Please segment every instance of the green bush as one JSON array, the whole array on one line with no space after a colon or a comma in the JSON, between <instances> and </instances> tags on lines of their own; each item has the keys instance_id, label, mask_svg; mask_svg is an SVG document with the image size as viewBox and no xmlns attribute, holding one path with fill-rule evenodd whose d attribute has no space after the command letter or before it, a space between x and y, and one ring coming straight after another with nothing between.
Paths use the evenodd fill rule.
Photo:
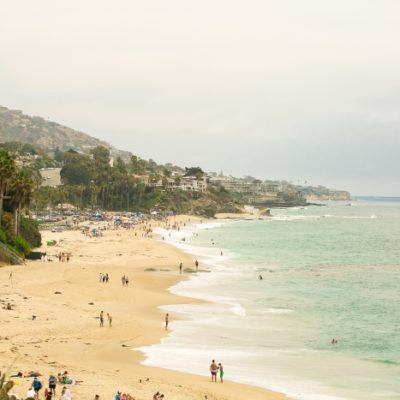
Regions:
<instances>
[{"instance_id":1,"label":"green bush","mask_svg":"<svg viewBox=\"0 0 400 400\"><path fill-rule=\"evenodd\" d=\"M4 212L2 218L2 222L1 227L2 225L2 230L5 232L8 243L13 236L14 230L14 219L12 213L8 212Z\"/></svg>"},{"instance_id":2,"label":"green bush","mask_svg":"<svg viewBox=\"0 0 400 400\"><path fill-rule=\"evenodd\" d=\"M39 231L39 225L37 221L27 218L21 218L20 225L20 236L21 236L27 241L30 246L30 247L35 248L40 246L41 244L41 235Z\"/></svg>"},{"instance_id":3,"label":"green bush","mask_svg":"<svg viewBox=\"0 0 400 400\"><path fill-rule=\"evenodd\" d=\"M3 229L1 227L0 230L0 242L5 243L7 242L7 236Z\"/></svg>"},{"instance_id":4,"label":"green bush","mask_svg":"<svg viewBox=\"0 0 400 400\"><path fill-rule=\"evenodd\" d=\"M19 253L25 256L29 255L29 254L31 250L29 243L22 237L20 236L16 236L13 241L14 246L18 253Z\"/></svg>"}]
</instances>

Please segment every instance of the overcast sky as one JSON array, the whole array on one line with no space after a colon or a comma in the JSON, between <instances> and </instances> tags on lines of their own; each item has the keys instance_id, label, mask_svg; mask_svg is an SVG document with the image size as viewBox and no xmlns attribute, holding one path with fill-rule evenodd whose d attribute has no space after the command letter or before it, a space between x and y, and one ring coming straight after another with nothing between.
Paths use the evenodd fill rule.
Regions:
<instances>
[{"instance_id":1,"label":"overcast sky","mask_svg":"<svg viewBox=\"0 0 400 400\"><path fill-rule=\"evenodd\" d=\"M223 171L238 176L249 174L266 179L283 179L314 183L349 190L354 194L400 195L400 0L394 0L147 0L67 0L24 0L12 1L0 0L1 10L0 37L0 104L53 120L103 139L118 147L160 162L170 161L182 166L200 165L207 170Z\"/></svg>"}]
</instances>

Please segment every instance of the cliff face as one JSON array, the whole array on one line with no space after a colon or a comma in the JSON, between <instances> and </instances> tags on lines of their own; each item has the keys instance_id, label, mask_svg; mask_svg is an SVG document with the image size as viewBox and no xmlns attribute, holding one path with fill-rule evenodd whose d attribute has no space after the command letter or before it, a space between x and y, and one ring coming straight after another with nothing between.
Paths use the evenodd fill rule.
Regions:
<instances>
[{"instance_id":1,"label":"cliff face","mask_svg":"<svg viewBox=\"0 0 400 400\"><path fill-rule=\"evenodd\" d=\"M109 148L113 156L120 156L125 159L129 158L130 153L123 151L117 149L105 142L90 136L84 133L44 119L40 117L24 115L20 110L11 110L5 107L0 106L0 141L14 141L30 143L51 151L58 148L62 151L66 151L72 148L80 152L87 153L93 148L100 145Z\"/></svg>"},{"instance_id":2,"label":"cliff face","mask_svg":"<svg viewBox=\"0 0 400 400\"><path fill-rule=\"evenodd\" d=\"M329 192L331 193L314 193L307 196L307 201L329 201L327 200L334 201L347 201L351 199L351 197L350 193L346 191L333 190Z\"/></svg>"},{"instance_id":3,"label":"cliff face","mask_svg":"<svg viewBox=\"0 0 400 400\"><path fill-rule=\"evenodd\" d=\"M332 189L322 186L308 186L304 187L299 188L303 194L307 199L307 201L311 202L316 201L347 201L351 199L351 195L348 191Z\"/></svg>"}]
</instances>

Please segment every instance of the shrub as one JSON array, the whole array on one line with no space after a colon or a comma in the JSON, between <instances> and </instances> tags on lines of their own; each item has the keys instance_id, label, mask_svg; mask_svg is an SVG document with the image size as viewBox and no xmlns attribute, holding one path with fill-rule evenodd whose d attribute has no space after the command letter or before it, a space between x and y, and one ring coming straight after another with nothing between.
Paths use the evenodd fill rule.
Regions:
<instances>
[{"instance_id":1,"label":"shrub","mask_svg":"<svg viewBox=\"0 0 400 400\"><path fill-rule=\"evenodd\" d=\"M39 247L41 244L41 235L39 231L39 225L37 221L27 218L21 218L20 225L20 234L28 243L32 248Z\"/></svg>"},{"instance_id":2,"label":"shrub","mask_svg":"<svg viewBox=\"0 0 400 400\"><path fill-rule=\"evenodd\" d=\"M4 212L2 218L2 229L5 233L7 238L8 243L10 240L11 237L12 239L14 232L14 219L12 213L8 212Z\"/></svg>"},{"instance_id":3,"label":"shrub","mask_svg":"<svg viewBox=\"0 0 400 400\"><path fill-rule=\"evenodd\" d=\"M0 242L5 243L7 242L7 236L5 232L1 227L0 230Z\"/></svg>"},{"instance_id":4,"label":"shrub","mask_svg":"<svg viewBox=\"0 0 400 400\"><path fill-rule=\"evenodd\" d=\"M31 251L29 243L22 237L20 236L16 236L13 241L14 246L18 253L19 253L25 256L29 255L30 251Z\"/></svg>"}]
</instances>

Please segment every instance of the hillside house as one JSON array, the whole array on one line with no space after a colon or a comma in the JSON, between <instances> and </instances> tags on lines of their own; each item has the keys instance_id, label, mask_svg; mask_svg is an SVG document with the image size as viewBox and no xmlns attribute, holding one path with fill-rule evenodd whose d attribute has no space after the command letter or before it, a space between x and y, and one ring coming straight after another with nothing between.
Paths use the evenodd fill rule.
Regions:
<instances>
[{"instance_id":1,"label":"hillside house","mask_svg":"<svg viewBox=\"0 0 400 400\"><path fill-rule=\"evenodd\" d=\"M202 193L206 191L208 186L207 179L207 177L197 178L194 176L182 176L180 179L180 184L179 188L185 191L198 192Z\"/></svg>"}]
</instances>

